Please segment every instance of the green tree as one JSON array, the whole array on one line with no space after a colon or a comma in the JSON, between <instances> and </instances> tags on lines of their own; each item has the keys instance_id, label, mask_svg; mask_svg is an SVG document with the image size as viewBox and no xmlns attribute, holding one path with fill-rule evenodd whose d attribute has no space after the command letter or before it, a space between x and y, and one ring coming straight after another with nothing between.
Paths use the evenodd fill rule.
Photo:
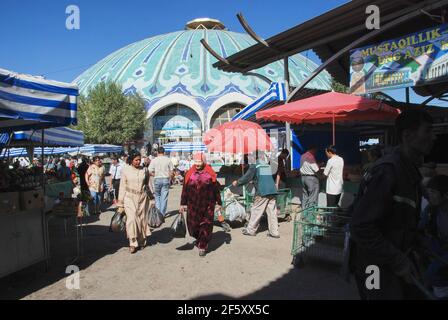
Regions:
<instances>
[{"instance_id":1,"label":"green tree","mask_svg":"<svg viewBox=\"0 0 448 320\"><path fill-rule=\"evenodd\" d=\"M332 80L332 90L336 92L345 93L349 93L349 88L346 86L340 83L333 79Z\"/></svg>"},{"instance_id":2,"label":"green tree","mask_svg":"<svg viewBox=\"0 0 448 320\"><path fill-rule=\"evenodd\" d=\"M138 94L124 95L121 86L114 82L101 83L97 85L89 91L87 96L80 96L78 106L78 125L76 129L84 131L86 143L107 143L120 145L133 140L137 140L142 138L146 125L146 113L144 105L144 101Z\"/></svg>"}]
</instances>

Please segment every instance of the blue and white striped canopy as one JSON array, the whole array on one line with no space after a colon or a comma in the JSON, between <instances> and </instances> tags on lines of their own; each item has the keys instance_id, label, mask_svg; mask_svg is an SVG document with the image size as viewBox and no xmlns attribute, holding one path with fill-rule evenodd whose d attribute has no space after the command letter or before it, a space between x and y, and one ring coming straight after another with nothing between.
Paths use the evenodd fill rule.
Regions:
<instances>
[{"instance_id":1,"label":"blue and white striped canopy","mask_svg":"<svg viewBox=\"0 0 448 320\"><path fill-rule=\"evenodd\" d=\"M13 148L9 149L3 149L1 153L0 154L0 158L4 158L8 156L12 158L15 157L23 156L23 157L27 156L27 150L24 148Z\"/></svg>"},{"instance_id":2,"label":"blue and white striped canopy","mask_svg":"<svg viewBox=\"0 0 448 320\"><path fill-rule=\"evenodd\" d=\"M231 121L240 120L244 120L249 118L266 105L271 102L276 101L285 101L287 97L286 89L284 82L272 82L268 90L265 92L251 104L247 106L233 117Z\"/></svg>"},{"instance_id":3,"label":"blue and white striped canopy","mask_svg":"<svg viewBox=\"0 0 448 320\"><path fill-rule=\"evenodd\" d=\"M75 147L84 145L84 135L82 131L75 130L65 127L58 128L52 128L44 130L44 143L46 146L69 147ZM13 137L13 141L20 141L29 140L40 143L42 142L42 133L40 129L35 131L23 131L15 132Z\"/></svg>"},{"instance_id":4,"label":"blue and white striped canopy","mask_svg":"<svg viewBox=\"0 0 448 320\"><path fill-rule=\"evenodd\" d=\"M10 158L19 157L25 157L29 156L26 148L10 148L8 153L8 149L4 149L0 154L0 158L5 158L9 156ZM64 148L60 147L60 148L45 147L44 150L44 155L54 155L63 154L71 152L76 152L78 148ZM34 149L34 155L41 155L41 148L37 147L35 148Z\"/></svg>"},{"instance_id":5,"label":"blue and white striped canopy","mask_svg":"<svg viewBox=\"0 0 448 320\"><path fill-rule=\"evenodd\" d=\"M0 134L0 146L3 146L7 144L9 140L9 134L7 133L4 133Z\"/></svg>"},{"instance_id":6,"label":"blue and white striped canopy","mask_svg":"<svg viewBox=\"0 0 448 320\"><path fill-rule=\"evenodd\" d=\"M46 128L72 125L76 124L77 103L78 89L77 85L48 80L23 74L18 74L4 69L0 69L0 120L0 132L9 132L21 130L26 130L38 128Z\"/></svg>"},{"instance_id":7,"label":"blue and white striped canopy","mask_svg":"<svg viewBox=\"0 0 448 320\"><path fill-rule=\"evenodd\" d=\"M170 152L186 152L203 151L207 151L206 147L203 143L197 142L171 142L173 143L168 143L164 145L163 146L165 150L165 152L169 153Z\"/></svg>"},{"instance_id":8,"label":"blue and white striped canopy","mask_svg":"<svg viewBox=\"0 0 448 320\"><path fill-rule=\"evenodd\" d=\"M106 144L87 144L79 148L73 148L76 152L79 149L79 153L87 155L95 155L103 153L119 153L123 152L123 147L121 146Z\"/></svg>"}]
</instances>

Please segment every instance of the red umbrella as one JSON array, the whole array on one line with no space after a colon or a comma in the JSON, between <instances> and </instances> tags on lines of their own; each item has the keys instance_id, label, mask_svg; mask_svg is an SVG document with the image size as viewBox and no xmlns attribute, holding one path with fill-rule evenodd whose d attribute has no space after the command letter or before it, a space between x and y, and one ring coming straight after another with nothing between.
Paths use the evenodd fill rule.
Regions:
<instances>
[{"instance_id":1,"label":"red umbrella","mask_svg":"<svg viewBox=\"0 0 448 320\"><path fill-rule=\"evenodd\" d=\"M248 154L257 150L260 151L270 151L272 148L271 140L262 127L258 124L253 122L241 120L236 120L238 121L227 122L206 132L203 140L209 152L236 153Z\"/></svg>"},{"instance_id":2,"label":"red umbrella","mask_svg":"<svg viewBox=\"0 0 448 320\"><path fill-rule=\"evenodd\" d=\"M333 143L335 143L335 122L352 121L389 120L394 120L400 112L398 109L392 107L381 101L366 98L354 95L334 92L330 92L324 94L300 100L256 113L256 118L265 120L295 123L333 123Z\"/></svg>"}]
</instances>

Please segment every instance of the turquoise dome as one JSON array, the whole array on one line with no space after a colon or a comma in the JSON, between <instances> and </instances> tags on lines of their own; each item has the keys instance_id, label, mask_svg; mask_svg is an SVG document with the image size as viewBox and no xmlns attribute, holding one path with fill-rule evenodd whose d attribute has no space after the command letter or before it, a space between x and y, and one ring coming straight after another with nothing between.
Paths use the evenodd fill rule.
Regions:
<instances>
[{"instance_id":1,"label":"turquoise dome","mask_svg":"<svg viewBox=\"0 0 448 320\"><path fill-rule=\"evenodd\" d=\"M206 118L210 108L217 100L230 103L232 99L221 99L230 94L234 97L241 96L248 97L242 104L246 105L255 99L269 87L268 83L256 77L224 72L216 69L212 66L217 60L205 50L200 42L202 38L206 39L210 46L222 56L227 57L255 43L249 35L225 30L222 24L189 23L185 30L154 36L131 44L112 53L82 73L75 81L79 86L81 94L87 94L88 90L103 81L115 81L121 84L125 93L138 92L145 99L148 112L164 98L174 94L182 94L176 97L188 96L195 101L190 102L201 108L203 113L202 117ZM301 82L317 67L316 63L298 54L289 58L290 78L291 85L294 86ZM255 71L275 81L281 81L283 77L283 62L279 61L261 68ZM331 82L329 74L324 71L306 87L327 90L331 90ZM156 110L161 110L161 106L157 106ZM217 20L205 19L210 22ZM174 102L167 99L167 103Z\"/></svg>"}]
</instances>

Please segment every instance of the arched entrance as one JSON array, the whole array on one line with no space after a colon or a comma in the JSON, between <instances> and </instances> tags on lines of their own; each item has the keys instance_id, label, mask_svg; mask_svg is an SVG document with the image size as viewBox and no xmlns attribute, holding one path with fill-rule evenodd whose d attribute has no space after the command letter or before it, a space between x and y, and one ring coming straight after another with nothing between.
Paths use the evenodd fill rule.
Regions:
<instances>
[{"instance_id":1,"label":"arched entrance","mask_svg":"<svg viewBox=\"0 0 448 320\"><path fill-rule=\"evenodd\" d=\"M231 103L225 105L221 107L212 115L210 123L210 128L213 128L231 120L233 116L234 116L244 108L245 106L239 103Z\"/></svg>"},{"instance_id":2,"label":"arched entrance","mask_svg":"<svg viewBox=\"0 0 448 320\"><path fill-rule=\"evenodd\" d=\"M183 141L188 142L199 141L201 140L202 126L200 117L194 110L181 104L172 104L161 110L154 115L151 120L153 133L154 142L162 145L171 142L176 142Z\"/></svg>"}]
</instances>

